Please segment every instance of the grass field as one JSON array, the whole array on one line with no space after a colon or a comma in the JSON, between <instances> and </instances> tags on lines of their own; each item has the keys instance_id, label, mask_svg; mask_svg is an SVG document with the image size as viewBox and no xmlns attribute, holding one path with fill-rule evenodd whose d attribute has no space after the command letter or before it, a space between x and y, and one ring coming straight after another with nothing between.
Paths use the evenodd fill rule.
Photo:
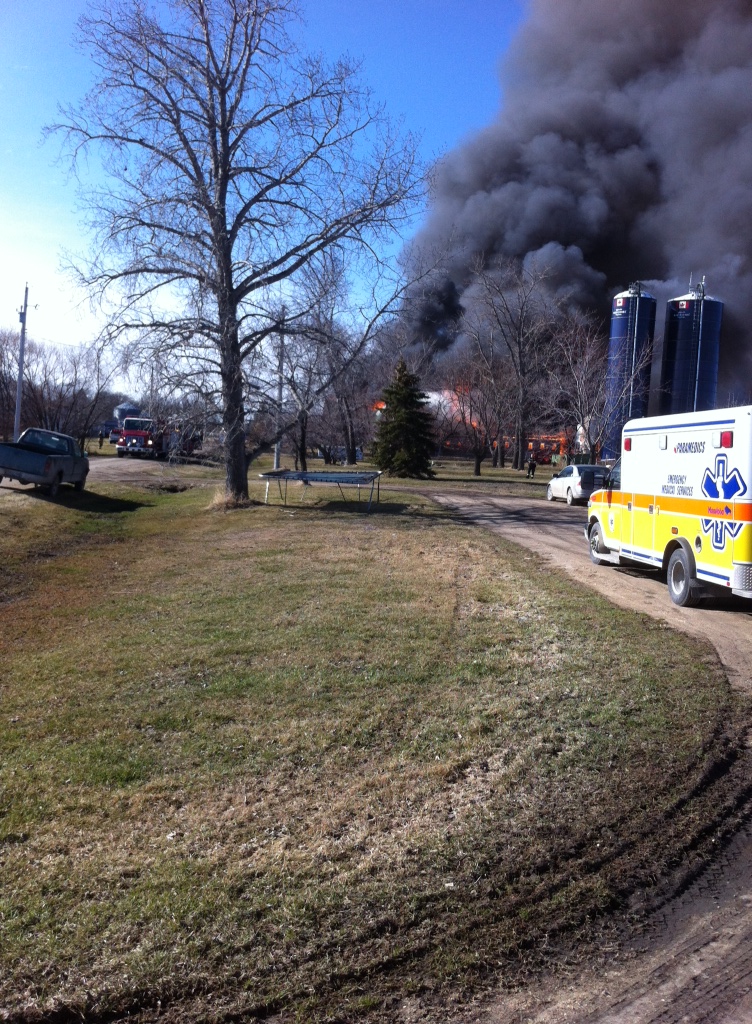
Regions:
<instances>
[{"instance_id":1,"label":"grass field","mask_svg":"<svg viewBox=\"0 0 752 1024\"><path fill-rule=\"evenodd\" d=\"M734 811L744 786L735 762L749 708L731 691L712 650L646 617L618 610L522 550L459 522L416 494L383 490L381 506L370 516L321 488L293 507L254 505L228 512L215 502L211 473L196 469L185 492L104 485L53 504L30 493L0 491L0 753L0 1004L9 1020L103 1020L131 1010L142 1020L226 1020L278 1014L280 1020L388 1020L410 994L440 1001L520 977L585 940L606 913L649 898L671 873L693 870Z\"/></svg>"}]
</instances>

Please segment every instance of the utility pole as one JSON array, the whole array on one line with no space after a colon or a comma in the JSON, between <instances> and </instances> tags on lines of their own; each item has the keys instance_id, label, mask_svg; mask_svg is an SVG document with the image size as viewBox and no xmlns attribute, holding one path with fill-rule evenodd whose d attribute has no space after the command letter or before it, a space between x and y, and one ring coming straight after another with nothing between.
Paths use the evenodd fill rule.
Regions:
<instances>
[{"instance_id":1,"label":"utility pole","mask_svg":"<svg viewBox=\"0 0 752 1024\"><path fill-rule=\"evenodd\" d=\"M19 318L21 325L17 383L16 400L14 424L14 442L18 441L20 433L20 425L23 383L24 354L26 335L26 322L28 303L28 282L25 287L25 292L23 308L19 313Z\"/></svg>"}]
</instances>

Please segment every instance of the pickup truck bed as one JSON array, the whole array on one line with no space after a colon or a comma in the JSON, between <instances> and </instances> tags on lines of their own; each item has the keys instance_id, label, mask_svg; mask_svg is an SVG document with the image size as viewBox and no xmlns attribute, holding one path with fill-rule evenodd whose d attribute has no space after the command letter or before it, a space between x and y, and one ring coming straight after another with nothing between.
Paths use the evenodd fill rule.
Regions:
<instances>
[{"instance_id":1,"label":"pickup truck bed","mask_svg":"<svg viewBox=\"0 0 752 1024\"><path fill-rule=\"evenodd\" d=\"M22 484L34 484L45 488L53 496L57 495L61 483L70 483L79 491L84 488L89 469L88 459L82 452L76 440L68 435L36 428L30 428L22 434L17 443L0 443L0 483L4 477L17 480Z\"/></svg>"}]
</instances>

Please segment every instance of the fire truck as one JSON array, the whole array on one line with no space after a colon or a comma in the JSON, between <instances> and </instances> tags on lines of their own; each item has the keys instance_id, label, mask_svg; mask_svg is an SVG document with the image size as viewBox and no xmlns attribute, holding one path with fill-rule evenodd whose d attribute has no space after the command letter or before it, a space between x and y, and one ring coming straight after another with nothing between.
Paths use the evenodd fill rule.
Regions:
<instances>
[{"instance_id":1,"label":"fire truck","mask_svg":"<svg viewBox=\"0 0 752 1024\"><path fill-rule=\"evenodd\" d=\"M127 417L123 422L122 432L116 444L116 453L118 458L126 456L165 459L169 457L191 455L201 444L201 434L192 428L185 428L149 418Z\"/></svg>"}]
</instances>

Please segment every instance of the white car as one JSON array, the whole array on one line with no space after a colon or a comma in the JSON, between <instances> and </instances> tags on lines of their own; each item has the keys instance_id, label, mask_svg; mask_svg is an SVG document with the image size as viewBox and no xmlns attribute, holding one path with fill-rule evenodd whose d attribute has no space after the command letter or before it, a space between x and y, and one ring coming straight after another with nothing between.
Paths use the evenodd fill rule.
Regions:
<instances>
[{"instance_id":1,"label":"white car","mask_svg":"<svg viewBox=\"0 0 752 1024\"><path fill-rule=\"evenodd\" d=\"M576 503L587 502L592 492L603 487L604 480L609 471L608 466L588 465L570 465L552 477L547 489L547 498L550 502L557 498L565 499L569 505Z\"/></svg>"}]
</instances>

